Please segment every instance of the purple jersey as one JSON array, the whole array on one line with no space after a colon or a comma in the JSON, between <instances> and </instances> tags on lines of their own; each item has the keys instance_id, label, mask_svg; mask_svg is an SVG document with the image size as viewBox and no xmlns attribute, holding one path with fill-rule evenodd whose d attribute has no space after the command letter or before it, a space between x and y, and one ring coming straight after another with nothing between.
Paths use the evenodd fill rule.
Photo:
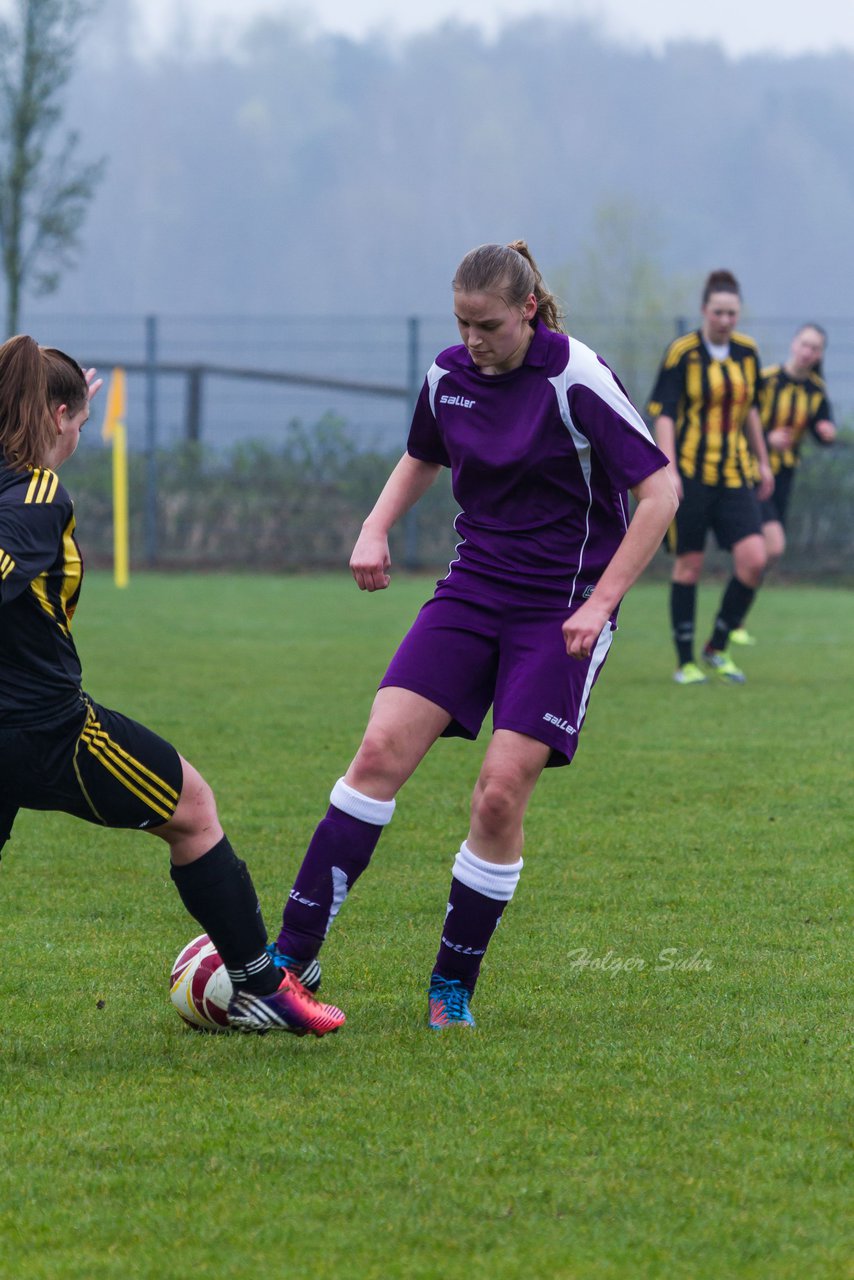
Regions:
<instances>
[{"instance_id":1,"label":"purple jersey","mask_svg":"<svg viewBox=\"0 0 854 1280\"><path fill-rule=\"evenodd\" d=\"M445 583L504 598L538 599L577 607L589 595L620 544L628 524L627 490L668 463L612 372L589 347L538 324L522 366L506 374L488 375L478 371L463 344L442 351L429 371L415 410L407 447L411 457L451 467L453 494L461 509L454 526L461 537Z\"/></svg>"}]
</instances>

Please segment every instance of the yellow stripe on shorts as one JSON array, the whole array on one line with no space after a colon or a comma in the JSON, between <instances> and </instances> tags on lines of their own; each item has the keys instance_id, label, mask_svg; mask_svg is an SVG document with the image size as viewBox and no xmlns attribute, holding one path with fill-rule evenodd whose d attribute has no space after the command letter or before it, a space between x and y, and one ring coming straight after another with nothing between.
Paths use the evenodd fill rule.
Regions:
<instances>
[{"instance_id":1,"label":"yellow stripe on shorts","mask_svg":"<svg viewBox=\"0 0 854 1280\"><path fill-rule=\"evenodd\" d=\"M172 817L180 794L111 739L94 717L81 733L81 740L93 756L127 789L137 796L156 813L168 820Z\"/></svg>"}]
</instances>

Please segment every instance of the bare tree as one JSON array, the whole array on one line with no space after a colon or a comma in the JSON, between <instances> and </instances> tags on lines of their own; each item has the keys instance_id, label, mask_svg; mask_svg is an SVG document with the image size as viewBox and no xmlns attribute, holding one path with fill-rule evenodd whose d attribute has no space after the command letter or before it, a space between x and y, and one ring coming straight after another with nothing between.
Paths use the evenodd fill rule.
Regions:
<instances>
[{"instance_id":1,"label":"bare tree","mask_svg":"<svg viewBox=\"0 0 854 1280\"><path fill-rule=\"evenodd\" d=\"M596 206L591 233L573 260L548 275L558 294L568 300L569 329L592 346L612 365L632 397L641 405L648 392L664 345L674 336L674 318L684 311L686 297L691 297L684 280L667 272L659 257L663 239L656 213L623 196Z\"/></svg>"},{"instance_id":2,"label":"bare tree","mask_svg":"<svg viewBox=\"0 0 854 1280\"><path fill-rule=\"evenodd\" d=\"M5 327L7 335L17 332L23 290L28 286L37 294L49 294L58 287L62 269L71 264L86 211L104 167L104 160L84 164L77 160L78 136L75 131L62 132L62 93L72 74L80 25L92 10L86 0L16 0L15 17L0 22L0 250L6 288Z\"/></svg>"}]
</instances>

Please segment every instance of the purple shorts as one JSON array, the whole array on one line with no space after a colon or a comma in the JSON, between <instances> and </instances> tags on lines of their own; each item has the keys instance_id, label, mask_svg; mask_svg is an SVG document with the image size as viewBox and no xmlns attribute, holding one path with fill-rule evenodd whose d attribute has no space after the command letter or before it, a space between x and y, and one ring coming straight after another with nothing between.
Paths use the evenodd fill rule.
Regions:
<instances>
[{"instance_id":1,"label":"purple shorts","mask_svg":"<svg viewBox=\"0 0 854 1280\"><path fill-rule=\"evenodd\" d=\"M604 628L590 657L584 661L567 657L561 627L568 614L567 608L531 607L482 600L466 600L439 592L423 606L391 662L379 687L399 687L415 692L446 710L453 718L444 735L476 739L489 707L493 705L493 729L512 730L551 746L550 766L569 764L574 754L591 692L609 651L613 632L609 623Z\"/></svg>"}]
</instances>

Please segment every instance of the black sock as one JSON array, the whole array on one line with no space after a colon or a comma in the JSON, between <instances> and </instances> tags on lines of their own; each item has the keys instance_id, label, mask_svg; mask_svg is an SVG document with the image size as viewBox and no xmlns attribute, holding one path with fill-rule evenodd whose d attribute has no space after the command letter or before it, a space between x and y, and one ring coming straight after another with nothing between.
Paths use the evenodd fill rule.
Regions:
<instances>
[{"instance_id":1,"label":"black sock","mask_svg":"<svg viewBox=\"0 0 854 1280\"><path fill-rule=\"evenodd\" d=\"M670 606L673 637L680 666L694 661L694 643L696 600L697 589L696 584L687 584L671 582Z\"/></svg>"},{"instance_id":2,"label":"black sock","mask_svg":"<svg viewBox=\"0 0 854 1280\"><path fill-rule=\"evenodd\" d=\"M734 576L729 581L723 595L719 611L709 643L709 648L720 651L726 648L730 632L741 626L752 603L756 593L755 589L748 587Z\"/></svg>"},{"instance_id":3,"label":"black sock","mask_svg":"<svg viewBox=\"0 0 854 1280\"><path fill-rule=\"evenodd\" d=\"M280 986L281 976L266 952L267 935L256 893L246 864L236 856L227 838L223 836L219 842L200 858L186 865L172 865L170 873L186 909L198 921L214 943L227 969L233 985L260 995L269 994Z\"/></svg>"}]
</instances>

